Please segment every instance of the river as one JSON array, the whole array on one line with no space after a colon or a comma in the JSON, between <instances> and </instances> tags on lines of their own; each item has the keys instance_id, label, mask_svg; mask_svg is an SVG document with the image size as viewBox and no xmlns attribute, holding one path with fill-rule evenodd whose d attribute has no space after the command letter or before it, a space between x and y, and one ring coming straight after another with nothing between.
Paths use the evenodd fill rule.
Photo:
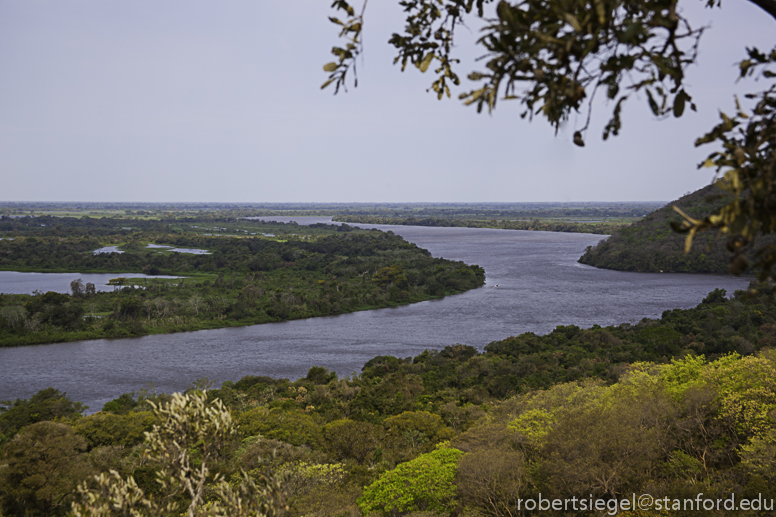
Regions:
<instances>
[{"instance_id":1,"label":"river","mask_svg":"<svg viewBox=\"0 0 776 517\"><path fill-rule=\"evenodd\" d=\"M206 377L214 381L237 380L249 374L298 379L313 365L325 366L343 377L359 371L365 362L376 355L414 356L426 349L438 349L457 342L482 349L489 342L525 332L546 333L558 325L592 326L635 322L645 317L659 317L665 309L695 307L713 288L726 288L729 294L748 285L748 280L726 276L619 272L593 268L576 262L586 247L600 241L601 235L485 229L396 226L375 226L396 233L430 251L435 256L475 263L484 267L487 277L486 286L455 296L394 308L271 324L124 339L86 341L26 347L0 349L0 399L25 398L50 385L91 406L91 411L99 410L105 402L125 392L132 392L153 383L158 391L170 392L185 389L196 379ZM303 223L326 222L331 218L289 218Z\"/></svg>"}]
</instances>

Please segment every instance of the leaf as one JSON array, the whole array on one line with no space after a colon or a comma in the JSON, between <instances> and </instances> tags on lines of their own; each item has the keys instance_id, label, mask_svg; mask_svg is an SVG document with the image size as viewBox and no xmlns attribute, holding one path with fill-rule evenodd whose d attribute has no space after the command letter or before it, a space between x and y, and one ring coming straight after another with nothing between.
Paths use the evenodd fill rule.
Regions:
<instances>
[{"instance_id":1,"label":"leaf","mask_svg":"<svg viewBox=\"0 0 776 517\"><path fill-rule=\"evenodd\" d=\"M599 22L602 25L604 25L606 21L605 9L604 8L603 0L594 0L595 4L595 7Z\"/></svg>"},{"instance_id":2,"label":"leaf","mask_svg":"<svg viewBox=\"0 0 776 517\"><path fill-rule=\"evenodd\" d=\"M508 2L502 0L498 3L496 11L499 18L500 19L507 22L511 21L512 16L511 11L511 7Z\"/></svg>"},{"instance_id":3,"label":"leaf","mask_svg":"<svg viewBox=\"0 0 776 517\"><path fill-rule=\"evenodd\" d=\"M675 205L671 208L675 211L681 216L690 224L694 226L697 226L701 224L701 221L693 218L689 216L677 206Z\"/></svg>"},{"instance_id":4,"label":"leaf","mask_svg":"<svg viewBox=\"0 0 776 517\"><path fill-rule=\"evenodd\" d=\"M643 31L643 27L641 23L636 22L630 24L622 34L620 37L620 41L624 43L629 43L634 42L639 34Z\"/></svg>"},{"instance_id":5,"label":"leaf","mask_svg":"<svg viewBox=\"0 0 776 517\"><path fill-rule=\"evenodd\" d=\"M690 253L692 246L692 241L694 236L697 231L697 227L691 227L685 239L685 243L684 250L685 254L686 254Z\"/></svg>"},{"instance_id":6,"label":"leaf","mask_svg":"<svg viewBox=\"0 0 776 517\"><path fill-rule=\"evenodd\" d=\"M582 135L580 131L576 131L573 136L573 143L578 146L580 147L584 147L585 145Z\"/></svg>"},{"instance_id":7,"label":"leaf","mask_svg":"<svg viewBox=\"0 0 776 517\"><path fill-rule=\"evenodd\" d=\"M480 89L472 92L468 94L461 94L461 98L469 97L464 103L464 105L469 105L475 102L482 96L486 89L485 87Z\"/></svg>"},{"instance_id":8,"label":"leaf","mask_svg":"<svg viewBox=\"0 0 776 517\"><path fill-rule=\"evenodd\" d=\"M581 32L582 30L582 26L574 15L570 13L564 13L564 17L567 22L576 30L574 31Z\"/></svg>"},{"instance_id":9,"label":"leaf","mask_svg":"<svg viewBox=\"0 0 776 517\"><path fill-rule=\"evenodd\" d=\"M710 158L708 158L703 162L702 167L709 168L713 167L716 165L714 161Z\"/></svg>"},{"instance_id":10,"label":"leaf","mask_svg":"<svg viewBox=\"0 0 776 517\"><path fill-rule=\"evenodd\" d=\"M646 90L646 92L648 99L648 103L650 107L650 108L655 116L659 116L659 108L650 90Z\"/></svg>"},{"instance_id":11,"label":"leaf","mask_svg":"<svg viewBox=\"0 0 776 517\"><path fill-rule=\"evenodd\" d=\"M424 73L429 69L430 64L434 57L434 53L430 52L425 58L423 61L418 64L418 67L421 72Z\"/></svg>"},{"instance_id":12,"label":"leaf","mask_svg":"<svg viewBox=\"0 0 776 517\"><path fill-rule=\"evenodd\" d=\"M685 102L689 99L689 95L686 94L684 90L680 90L677 94L674 100L673 111L674 116L677 118L681 117L684 111L685 107Z\"/></svg>"},{"instance_id":13,"label":"leaf","mask_svg":"<svg viewBox=\"0 0 776 517\"><path fill-rule=\"evenodd\" d=\"M337 68L338 67L337 63L333 62L329 62L323 66L323 70L326 72L334 72Z\"/></svg>"}]
</instances>

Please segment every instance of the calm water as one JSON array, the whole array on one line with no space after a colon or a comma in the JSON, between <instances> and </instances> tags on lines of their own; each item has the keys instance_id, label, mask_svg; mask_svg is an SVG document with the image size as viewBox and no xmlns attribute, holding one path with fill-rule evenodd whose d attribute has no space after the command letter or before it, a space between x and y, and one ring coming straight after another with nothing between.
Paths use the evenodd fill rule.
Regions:
<instances>
[{"instance_id":1,"label":"calm water","mask_svg":"<svg viewBox=\"0 0 776 517\"><path fill-rule=\"evenodd\" d=\"M109 254L113 253L122 254L125 252L121 251L118 246L106 246L108 247L103 247L95 250L94 249L93 254L97 255L100 254Z\"/></svg>"},{"instance_id":2,"label":"calm water","mask_svg":"<svg viewBox=\"0 0 776 517\"><path fill-rule=\"evenodd\" d=\"M725 288L731 293L748 285L743 278L673 274L627 273L595 269L575 262L587 247L603 238L597 235L459 228L380 227L390 229L438 256L479 264L487 271L487 285L457 296L396 308L273 324L116 340L99 340L0 350L0 399L27 397L50 385L98 410L105 401L153 382L160 391L184 390L196 378L207 377L215 381L236 380L249 373L296 379L305 375L311 365L325 366L344 376L359 371L364 362L377 355L414 356L424 350L461 342L481 349L489 342L525 332L546 333L559 324L585 327L637 321L644 317L658 317L665 309L696 306L713 288ZM325 222L329 218L291 218L302 222Z\"/></svg>"},{"instance_id":3,"label":"calm water","mask_svg":"<svg viewBox=\"0 0 776 517\"><path fill-rule=\"evenodd\" d=\"M119 277L130 278L179 278L181 277L159 275L153 276L135 273L38 273L7 271L0 271L0 293L11 294L32 294L35 290L43 292L52 291L69 294L71 290L69 282L81 278L84 284L93 283L97 291L111 291L116 288L107 284L110 279Z\"/></svg>"}]
</instances>

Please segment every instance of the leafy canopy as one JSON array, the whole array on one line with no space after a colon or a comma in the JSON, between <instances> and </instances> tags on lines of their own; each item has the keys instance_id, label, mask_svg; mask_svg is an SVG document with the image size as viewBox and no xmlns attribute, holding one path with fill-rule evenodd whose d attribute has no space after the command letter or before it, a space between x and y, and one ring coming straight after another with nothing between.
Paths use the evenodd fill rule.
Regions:
<instances>
[{"instance_id":1,"label":"leafy canopy","mask_svg":"<svg viewBox=\"0 0 776 517\"><path fill-rule=\"evenodd\" d=\"M385 473L369 486L364 488L363 495L357 502L364 514L375 512L390 516L396 512L404 512L424 510L436 513L440 513L453 507L456 490L454 482L457 466L463 452L454 448L447 447L445 443L434 451L420 456L413 460L400 464L395 469Z\"/></svg>"},{"instance_id":2,"label":"leafy canopy","mask_svg":"<svg viewBox=\"0 0 776 517\"><path fill-rule=\"evenodd\" d=\"M441 98L451 96L450 85L460 85L454 54L456 29L475 17L485 22L478 43L484 50L484 69L471 72L467 77L478 85L458 97L467 105L493 110L499 100L517 100L524 106L523 117L543 116L556 129L574 113L583 113L584 124L574 132L574 143L583 147L595 96L601 91L614 106L602 138L618 134L622 126L621 114L624 103L637 92L642 92L655 117L681 117L687 108L696 109L684 82L686 68L696 60L703 28L694 27L678 7L678 0L415 0L399 0L405 12L404 30L393 34L389 41L398 51L393 63L410 64L424 73L431 69L435 76L430 88ZM744 254L754 249L754 265L765 280L776 263L776 245L755 247L756 237L776 232L776 193L773 188L776 170L776 73L768 67L776 63L776 48L768 53L749 47L746 58L740 62L740 78L762 78L767 84L762 91L747 95L754 108L743 109L737 98L735 115L721 114L721 123L696 141L696 145L715 143L718 147L702 165L717 168L717 185L734 199L701 220L686 216L673 229L687 234L686 246L689 250L696 232L713 229L726 236L732 273L741 273L751 264ZM356 74L356 61L363 49L362 33L368 0L357 11L347 0L335 0L331 8L346 15L329 19L338 26L345 45L332 48L336 60L323 66L329 77L322 87L335 86L335 93L346 86L348 73ZM750 0L767 14L776 19L776 0ZM486 17L486 4L495 4L495 17ZM720 0L706 0L707 7L719 7Z\"/></svg>"}]
</instances>

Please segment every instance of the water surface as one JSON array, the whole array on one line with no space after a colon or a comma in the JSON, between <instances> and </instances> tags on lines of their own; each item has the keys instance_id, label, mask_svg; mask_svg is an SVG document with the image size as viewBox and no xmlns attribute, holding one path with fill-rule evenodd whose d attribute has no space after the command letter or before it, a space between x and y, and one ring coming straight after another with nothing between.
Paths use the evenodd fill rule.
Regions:
<instances>
[{"instance_id":1,"label":"water surface","mask_svg":"<svg viewBox=\"0 0 776 517\"><path fill-rule=\"evenodd\" d=\"M383 226L441 257L479 264L486 269L487 285L457 296L395 308L272 324L115 340L98 340L18 348L0 349L0 399L27 397L50 385L66 392L73 398L98 409L108 400L153 382L161 392L185 389L194 380L205 376L215 381L236 380L249 374L294 378L304 376L311 365L322 365L346 376L361 369L365 361L377 355L414 356L428 348L438 349L458 342L482 349L489 342L525 332L545 333L562 324L585 327L637 321L644 317L659 317L665 309L695 307L713 288L744 289L748 282L744 279L725 276L620 272L596 269L576 262L586 247L600 241L600 235L486 229ZM310 223L327 221L331 218L293 218L288 219Z\"/></svg>"},{"instance_id":2,"label":"water surface","mask_svg":"<svg viewBox=\"0 0 776 517\"><path fill-rule=\"evenodd\" d=\"M67 294L71 293L70 282L80 278L84 284L93 283L96 290L105 292L115 290L117 287L106 285L110 279L121 277L128 278L182 278L175 276L158 275L154 276L136 273L40 273L30 272L0 271L0 293L9 294L32 294L36 291L44 292L51 291Z\"/></svg>"},{"instance_id":3,"label":"water surface","mask_svg":"<svg viewBox=\"0 0 776 517\"><path fill-rule=\"evenodd\" d=\"M95 250L94 249L93 254L97 255L98 254L109 254L113 253L122 254L125 252L121 251L118 246L107 246Z\"/></svg>"}]
</instances>

